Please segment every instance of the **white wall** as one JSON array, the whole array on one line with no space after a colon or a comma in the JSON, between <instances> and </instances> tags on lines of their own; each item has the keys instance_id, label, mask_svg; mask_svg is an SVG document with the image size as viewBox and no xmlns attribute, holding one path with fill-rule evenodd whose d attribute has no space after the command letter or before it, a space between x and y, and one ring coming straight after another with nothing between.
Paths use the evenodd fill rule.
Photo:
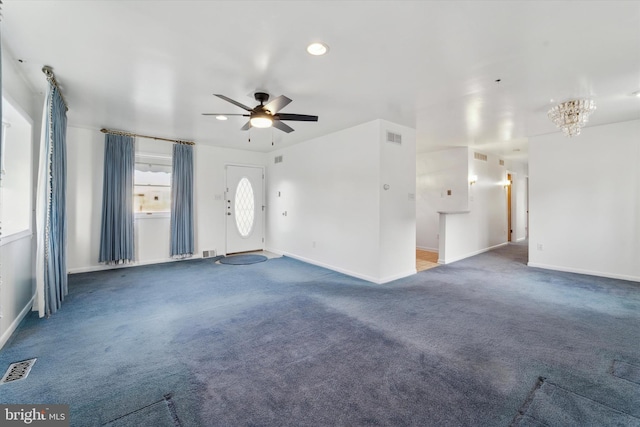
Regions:
<instances>
[{"instance_id":1,"label":"white wall","mask_svg":"<svg viewBox=\"0 0 640 427\"><path fill-rule=\"evenodd\" d=\"M218 254L226 254L226 204L224 199L226 176L225 165L230 164L264 166L269 157L265 153L200 145L196 145L195 166L196 175L194 184L195 188L196 254L201 257L203 250L216 250Z\"/></svg>"},{"instance_id":2,"label":"white wall","mask_svg":"<svg viewBox=\"0 0 640 427\"><path fill-rule=\"evenodd\" d=\"M475 159L475 149L467 149L468 170L465 175L468 188L468 213L442 214L446 216L445 225L440 227L440 247L439 262L448 263L481 253L507 243L507 191L503 185L506 180L506 167L500 164L500 157L487 153L481 153L487 156L487 161ZM477 182L472 185L468 184L471 175L477 176ZM446 250L442 249L446 243Z\"/></svg>"},{"instance_id":3,"label":"white wall","mask_svg":"<svg viewBox=\"0 0 640 427\"><path fill-rule=\"evenodd\" d=\"M456 147L437 151L418 153L416 157L416 243L418 248L437 252L439 245L439 211L455 211L468 210L468 151L467 147ZM448 195L448 190L451 190L451 195Z\"/></svg>"},{"instance_id":4,"label":"white wall","mask_svg":"<svg viewBox=\"0 0 640 427\"><path fill-rule=\"evenodd\" d=\"M285 254L374 282L381 282L415 272L415 202L409 199L409 193L415 193L415 170L411 163L415 154L415 135L412 129L401 127L380 120L376 120L269 153L267 175L267 244L269 250ZM383 145L382 137L388 128L403 135L402 147ZM283 162L275 165L273 157L283 155ZM388 183L390 190L383 190L384 183Z\"/></svg>"},{"instance_id":5,"label":"white wall","mask_svg":"<svg viewBox=\"0 0 640 427\"><path fill-rule=\"evenodd\" d=\"M580 136L569 139L558 133L531 138L529 152L530 186L530 214L529 265L544 268L640 281L640 120L585 128Z\"/></svg>"},{"instance_id":6,"label":"white wall","mask_svg":"<svg viewBox=\"0 0 640 427\"><path fill-rule=\"evenodd\" d=\"M415 251L416 243L416 165L415 156L416 144L415 130L386 121L380 119L380 179L379 183L380 199L380 262L379 281L384 282L415 273L416 267ZM386 143L386 137L387 131L402 135L402 144ZM389 189L385 190L385 184Z\"/></svg>"},{"instance_id":7,"label":"white wall","mask_svg":"<svg viewBox=\"0 0 640 427\"><path fill-rule=\"evenodd\" d=\"M67 267L70 272L84 269L91 266L99 266L100 228L102 202L103 163L104 153L104 135L96 130L68 126L67 132Z\"/></svg>"},{"instance_id":8,"label":"white wall","mask_svg":"<svg viewBox=\"0 0 640 427\"><path fill-rule=\"evenodd\" d=\"M0 288L0 303L2 316L0 320L0 348L4 345L25 315L30 311L35 285L32 259L35 248L35 241L29 232L25 235L8 243L4 242L0 243L0 274L2 278L2 284ZM43 99L37 96L15 67L16 62L3 45L2 50L2 85L3 95L10 99L13 105L32 122L32 133L29 140L34 159L32 164L37 164L37 154L38 147L35 136L39 134L40 117ZM29 212L30 221L33 229L33 213ZM2 206L2 213L7 210L8 206ZM32 197L32 207L36 205ZM27 163L23 167L30 167ZM32 192L30 187L27 191Z\"/></svg>"},{"instance_id":9,"label":"white wall","mask_svg":"<svg viewBox=\"0 0 640 427\"><path fill-rule=\"evenodd\" d=\"M67 131L68 161L68 268L71 273L111 268L98 263L99 252L104 152L104 135L97 130L69 126ZM195 224L195 257L201 256L203 250L215 249L219 253L225 253L225 211L224 202L225 164L238 164L264 165L265 154L247 151L210 147L197 144L195 148L195 180L194 184ZM135 220L136 250L136 264L156 263L170 261L169 250L169 216L156 216ZM138 138L136 142L136 152L171 156L172 143Z\"/></svg>"}]
</instances>

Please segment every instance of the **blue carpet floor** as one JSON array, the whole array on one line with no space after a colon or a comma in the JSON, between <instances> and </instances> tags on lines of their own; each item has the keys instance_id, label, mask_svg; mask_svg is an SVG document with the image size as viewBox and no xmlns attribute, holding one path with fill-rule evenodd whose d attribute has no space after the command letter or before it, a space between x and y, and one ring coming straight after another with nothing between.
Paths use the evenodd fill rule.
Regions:
<instances>
[{"instance_id":1,"label":"blue carpet floor","mask_svg":"<svg viewBox=\"0 0 640 427\"><path fill-rule=\"evenodd\" d=\"M30 313L0 354L1 371L12 362L38 357L28 379L0 386L0 403L69 403L72 426L445 426L640 425L640 283L629 282L528 268L526 246L515 244L384 285L376 285L285 257L247 266L221 265L209 260L194 260L69 276L69 295L60 311L47 320Z\"/></svg>"}]
</instances>

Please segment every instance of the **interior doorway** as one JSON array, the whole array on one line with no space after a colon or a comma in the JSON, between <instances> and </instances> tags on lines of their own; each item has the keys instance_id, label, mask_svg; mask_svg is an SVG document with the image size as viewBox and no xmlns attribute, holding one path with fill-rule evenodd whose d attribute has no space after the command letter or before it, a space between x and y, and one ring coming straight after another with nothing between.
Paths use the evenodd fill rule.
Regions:
<instances>
[{"instance_id":1,"label":"interior doorway","mask_svg":"<svg viewBox=\"0 0 640 427\"><path fill-rule=\"evenodd\" d=\"M507 225L507 241L512 243L512 236L513 232L512 225L512 186L513 182L511 173L507 173L507 220L508 224Z\"/></svg>"}]
</instances>

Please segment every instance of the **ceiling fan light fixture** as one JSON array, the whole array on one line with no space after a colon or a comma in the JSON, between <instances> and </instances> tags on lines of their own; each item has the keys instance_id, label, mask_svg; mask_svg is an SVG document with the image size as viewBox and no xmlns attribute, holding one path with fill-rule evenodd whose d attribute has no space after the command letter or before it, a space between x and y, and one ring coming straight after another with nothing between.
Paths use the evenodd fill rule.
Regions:
<instances>
[{"instance_id":1,"label":"ceiling fan light fixture","mask_svg":"<svg viewBox=\"0 0 640 427\"><path fill-rule=\"evenodd\" d=\"M329 50L328 46L324 43L320 42L316 42L309 44L307 47L307 52L312 55L316 56L320 56L326 54Z\"/></svg>"},{"instance_id":2,"label":"ceiling fan light fixture","mask_svg":"<svg viewBox=\"0 0 640 427\"><path fill-rule=\"evenodd\" d=\"M228 119L227 116L223 115L217 115L216 118L218 120L224 121Z\"/></svg>"},{"instance_id":3,"label":"ceiling fan light fixture","mask_svg":"<svg viewBox=\"0 0 640 427\"><path fill-rule=\"evenodd\" d=\"M266 114L256 114L251 117L250 122L252 127L261 128L267 128L272 126L273 124L273 120L270 115Z\"/></svg>"}]
</instances>

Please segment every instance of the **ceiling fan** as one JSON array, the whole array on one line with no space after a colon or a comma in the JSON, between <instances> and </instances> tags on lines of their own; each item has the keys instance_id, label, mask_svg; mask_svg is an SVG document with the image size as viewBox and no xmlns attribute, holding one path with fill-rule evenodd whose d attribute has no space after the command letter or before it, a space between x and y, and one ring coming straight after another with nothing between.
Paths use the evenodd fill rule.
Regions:
<instances>
[{"instance_id":1,"label":"ceiling fan","mask_svg":"<svg viewBox=\"0 0 640 427\"><path fill-rule=\"evenodd\" d=\"M287 97L282 95L265 104L269 99L269 94L262 92L256 92L254 95L255 99L261 103L255 107L251 108L221 94L213 94L216 96L237 106L246 110L248 114L205 113L202 115L225 116L240 116L249 117L249 121L240 130L247 130L252 127L263 128L267 128L272 126L287 133L295 130L281 121L318 121L318 116L297 114L277 113L282 109L293 101Z\"/></svg>"}]
</instances>

